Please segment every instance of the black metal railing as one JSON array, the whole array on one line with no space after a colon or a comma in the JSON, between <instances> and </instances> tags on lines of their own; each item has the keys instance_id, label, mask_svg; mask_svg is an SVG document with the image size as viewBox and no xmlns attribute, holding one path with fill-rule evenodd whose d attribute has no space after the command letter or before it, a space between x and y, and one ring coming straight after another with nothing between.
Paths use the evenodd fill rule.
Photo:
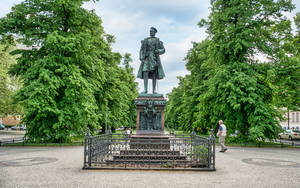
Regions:
<instances>
[{"instance_id":1,"label":"black metal railing","mask_svg":"<svg viewBox=\"0 0 300 188\"><path fill-rule=\"evenodd\" d=\"M92 169L96 168L103 169L166 169L173 170L171 169L192 170L215 170L215 138L212 134L209 138L199 136L195 134L187 135L136 135L126 136L122 134L113 134L109 133L109 134L94 136L86 135L84 143L84 169Z\"/></svg>"}]
</instances>

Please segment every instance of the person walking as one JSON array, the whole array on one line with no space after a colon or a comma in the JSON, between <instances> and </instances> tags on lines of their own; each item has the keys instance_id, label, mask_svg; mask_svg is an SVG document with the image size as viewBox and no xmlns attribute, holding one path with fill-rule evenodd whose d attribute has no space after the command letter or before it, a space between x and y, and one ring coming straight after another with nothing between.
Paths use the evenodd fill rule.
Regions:
<instances>
[{"instance_id":1,"label":"person walking","mask_svg":"<svg viewBox=\"0 0 300 188\"><path fill-rule=\"evenodd\" d=\"M221 148L220 152L224 152L228 149L227 148L225 145L225 138L227 133L227 129L222 120L220 120L219 123L219 127L217 135L219 138L219 142L221 146Z\"/></svg>"}]
</instances>

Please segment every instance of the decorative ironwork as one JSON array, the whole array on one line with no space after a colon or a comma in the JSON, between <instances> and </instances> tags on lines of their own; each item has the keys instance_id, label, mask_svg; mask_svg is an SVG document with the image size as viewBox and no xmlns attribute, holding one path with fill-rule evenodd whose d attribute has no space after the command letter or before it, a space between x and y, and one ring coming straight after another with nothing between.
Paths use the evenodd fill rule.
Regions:
<instances>
[{"instance_id":1,"label":"decorative ironwork","mask_svg":"<svg viewBox=\"0 0 300 188\"><path fill-rule=\"evenodd\" d=\"M95 136L85 135L84 154L84 169L91 169L95 168L104 169L151 169L174 170L178 169L181 170L215 170L215 137L212 135L208 138L196 135L197 134L185 135L133 135L129 137L122 134L113 134L109 133L104 135Z\"/></svg>"}]
</instances>

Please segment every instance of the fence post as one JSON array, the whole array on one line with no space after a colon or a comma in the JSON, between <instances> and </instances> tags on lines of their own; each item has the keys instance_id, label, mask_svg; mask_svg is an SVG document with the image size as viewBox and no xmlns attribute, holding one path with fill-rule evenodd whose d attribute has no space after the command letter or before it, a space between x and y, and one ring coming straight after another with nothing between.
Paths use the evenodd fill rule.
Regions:
<instances>
[{"instance_id":1,"label":"fence post","mask_svg":"<svg viewBox=\"0 0 300 188\"><path fill-rule=\"evenodd\" d=\"M195 129L193 129L192 134L191 132L192 136L194 136L196 135Z\"/></svg>"},{"instance_id":2,"label":"fence post","mask_svg":"<svg viewBox=\"0 0 300 188\"><path fill-rule=\"evenodd\" d=\"M111 126L109 126L109 131L108 132L110 140L110 144L112 144L113 138L112 133Z\"/></svg>"},{"instance_id":3,"label":"fence post","mask_svg":"<svg viewBox=\"0 0 300 188\"><path fill-rule=\"evenodd\" d=\"M111 126L109 126L109 130L108 133L111 134L112 134Z\"/></svg>"},{"instance_id":4,"label":"fence post","mask_svg":"<svg viewBox=\"0 0 300 188\"><path fill-rule=\"evenodd\" d=\"M91 159L92 155L91 151L92 145L91 147L92 141L91 136L90 129L88 129L88 159L89 167L91 167Z\"/></svg>"},{"instance_id":5,"label":"fence post","mask_svg":"<svg viewBox=\"0 0 300 188\"><path fill-rule=\"evenodd\" d=\"M191 142L193 146L196 144L194 143L195 141L196 131L195 133L194 128L191 134Z\"/></svg>"},{"instance_id":6,"label":"fence post","mask_svg":"<svg viewBox=\"0 0 300 188\"><path fill-rule=\"evenodd\" d=\"M208 167L211 168L212 154L212 150L211 152L212 148L211 142L212 143L211 141L212 137L211 133L208 140L208 149L207 147L208 151Z\"/></svg>"},{"instance_id":7,"label":"fence post","mask_svg":"<svg viewBox=\"0 0 300 188\"><path fill-rule=\"evenodd\" d=\"M84 142L83 140L84 144L84 161L83 168L86 168L86 162L87 150L86 146L87 147L86 139L87 135L87 131L84 135Z\"/></svg>"},{"instance_id":8,"label":"fence post","mask_svg":"<svg viewBox=\"0 0 300 188\"><path fill-rule=\"evenodd\" d=\"M90 130L91 129L87 128L87 132L85 133L84 142L84 168L86 168L87 167L87 163L88 163L88 167L92 167L91 166L91 148L90 137L91 133L90 135ZM86 157L88 157L88 161L86 161Z\"/></svg>"},{"instance_id":9,"label":"fence post","mask_svg":"<svg viewBox=\"0 0 300 188\"><path fill-rule=\"evenodd\" d=\"M192 161L192 160L197 159L197 156L195 154L195 140L196 132L194 130L194 128L191 134L191 150L193 151L191 151L193 155L192 156L191 163Z\"/></svg>"},{"instance_id":10,"label":"fence post","mask_svg":"<svg viewBox=\"0 0 300 188\"><path fill-rule=\"evenodd\" d=\"M215 169L215 138L213 128L211 128L211 132L212 144L212 156L213 160L212 158L213 162L212 167L214 171Z\"/></svg>"}]
</instances>

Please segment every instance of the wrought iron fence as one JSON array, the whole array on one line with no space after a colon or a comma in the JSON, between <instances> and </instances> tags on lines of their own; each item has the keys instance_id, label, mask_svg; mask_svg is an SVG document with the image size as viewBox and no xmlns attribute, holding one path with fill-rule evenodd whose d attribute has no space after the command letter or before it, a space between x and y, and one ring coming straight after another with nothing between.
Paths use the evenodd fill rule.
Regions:
<instances>
[{"instance_id":1,"label":"wrought iron fence","mask_svg":"<svg viewBox=\"0 0 300 188\"><path fill-rule=\"evenodd\" d=\"M140 169L183 170L215 170L215 138L212 134L209 138L199 136L194 134L188 135L136 135L126 136L122 134L113 134L109 134L94 136L86 135L84 143L84 169Z\"/></svg>"}]
</instances>

